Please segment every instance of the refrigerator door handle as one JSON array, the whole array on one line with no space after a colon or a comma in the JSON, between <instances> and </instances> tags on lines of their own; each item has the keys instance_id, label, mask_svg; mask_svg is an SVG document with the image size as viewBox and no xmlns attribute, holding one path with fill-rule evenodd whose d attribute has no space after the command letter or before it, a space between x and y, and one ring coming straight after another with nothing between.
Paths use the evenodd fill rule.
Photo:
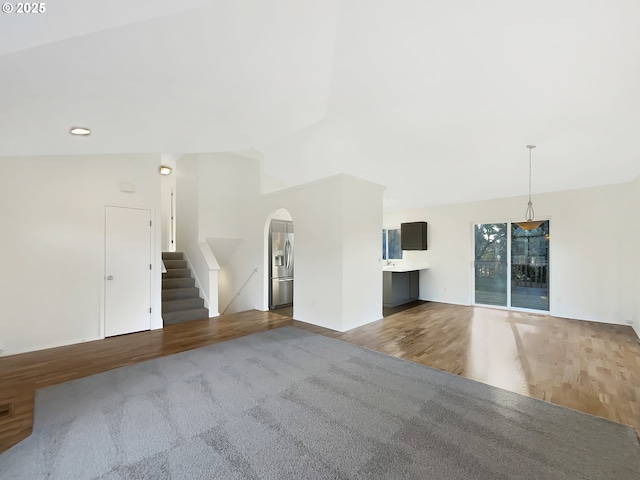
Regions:
<instances>
[{"instance_id":1,"label":"refrigerator door handle","mask_svg":"<svg viewBox=\"0 0 640 480\"><path fill-rule=\"evenodd\" d=\"M289 254L290 248L290 243L288 239L287 239L285 243L284 249L285 263L286 269L288 270L290 266L290 252Z\"/></svg>"}]
</instances>

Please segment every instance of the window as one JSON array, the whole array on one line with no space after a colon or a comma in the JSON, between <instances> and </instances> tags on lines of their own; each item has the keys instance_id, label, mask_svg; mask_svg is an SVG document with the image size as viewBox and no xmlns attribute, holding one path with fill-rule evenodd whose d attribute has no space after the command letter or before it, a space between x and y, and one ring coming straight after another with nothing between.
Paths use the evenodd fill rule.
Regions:
<instances>
[{"instance_id":1,"label":"window","mask_svg":"<svg viewBox=\"0 0 640 480\"><path fill-rule=\"evenodd\" d=\"M403 253L401 247L401 231L398 227L397 229L382 229L382 260L398 260L403 258Z\"/></svg>"}]
</instances>

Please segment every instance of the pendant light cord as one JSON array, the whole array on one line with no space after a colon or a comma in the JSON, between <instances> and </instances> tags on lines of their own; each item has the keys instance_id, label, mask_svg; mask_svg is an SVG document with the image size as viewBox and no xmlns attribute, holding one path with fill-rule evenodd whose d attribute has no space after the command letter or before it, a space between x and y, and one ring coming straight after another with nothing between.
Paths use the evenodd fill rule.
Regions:
<instances>
[{"instance_id":1,"label":"pendant light cord","mask_svg":"<svg viewBox=\"0 0 640 480\"><path fill-rule=\"evenodd\" d=\"M531 183L532 185L531 179L532 173L531 154L531 150L532 150L529 146L529 202L531 202Z\"/></svg>"},{"instance_id":2,"label":"pendant light cord","mask_svg":"<svg viewBox=\"0 0 640 480\"><path fill-rule=\"evenodd\" d=\"M528 222L532 222L535 217L534 210L532 205L531 194L531 181L532 173L531 150L536 147L533 145L526 145L529 150L529 196L527 209L525 213L525 216Z\"/></svg>"}]
</instances>

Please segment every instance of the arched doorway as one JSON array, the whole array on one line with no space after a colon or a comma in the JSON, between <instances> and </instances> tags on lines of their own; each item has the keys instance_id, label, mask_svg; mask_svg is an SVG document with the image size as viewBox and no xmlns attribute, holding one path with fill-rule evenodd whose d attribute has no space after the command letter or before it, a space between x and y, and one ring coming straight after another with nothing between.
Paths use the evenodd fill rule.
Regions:
<instances>
[{"instance_id":1,"label":"arched doorway","mask_svg":"<svg viewBox=\"0 0 640 480\"><path fill-rule=\"evenodd\" d=\"M294 283L294 234L293 219L288 210L281 208L270 214L266 221L265 230L266 253L265 261L267 304L270 311L288 316L293 317Z\"/></svg>"}]
</instances>

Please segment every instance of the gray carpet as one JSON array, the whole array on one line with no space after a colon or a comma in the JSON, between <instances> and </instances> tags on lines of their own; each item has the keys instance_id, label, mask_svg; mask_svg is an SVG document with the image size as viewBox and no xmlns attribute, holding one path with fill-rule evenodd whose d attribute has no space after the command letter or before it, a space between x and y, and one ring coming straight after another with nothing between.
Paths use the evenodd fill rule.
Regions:
<instances>
[{"instance_id":1,"label":"gray carpet","mask_svg":"<svg viewBox=\"0 0 640 480\"><path fill-rule=\"evenodd\" d=\"M0 456L1 479L301 479L633 479L640 479L640 448L632 428L529 398L290 327L269 331L57 385L37 392L34 434Z\"/></svg>"}]
</instances>

